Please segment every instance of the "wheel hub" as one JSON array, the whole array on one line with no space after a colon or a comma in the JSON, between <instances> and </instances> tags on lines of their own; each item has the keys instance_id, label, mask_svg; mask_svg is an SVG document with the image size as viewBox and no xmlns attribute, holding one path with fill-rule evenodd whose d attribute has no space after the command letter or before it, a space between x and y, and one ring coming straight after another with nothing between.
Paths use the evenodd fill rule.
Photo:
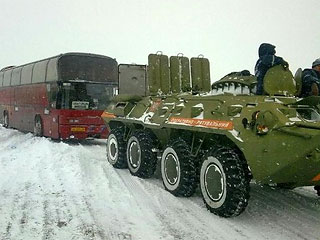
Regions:
<instances>
[{"instance_id":1,"label":"wheel hub","mask_svg":"<svg viewBox=\"0 0 320 240\"><path fill-rule=\"evenodd\" d=\"M137 168L140 164L140 160L141 154L140 148L136 141L134 141L130 144L129 149L129 159L130 163L133 168Z\"/></svg>"},{"instance_id":2,"label":"wheel hub","mask_svg":"<svg viewBox=\"0 0 320 240\"><path fill-rule=\"evenodd\" d=\"M109 137L108 144L108 152L109 158L113 163L117 159L118 151L118 146L117 142L115 138L111 137L110 139Z\"/></svg>"},{"instance_id":3,"label":"wheel hub","mask_svg":"<svg viewBox=\"0 0 320 240\"><path fill-rule=\"evenodd\" d=\"M212 163L213 164L208 165L206 170L205 172L204 181L206 190L211 200L216 202L220 200L222 197L224 193L224 179L222 171L216 164Z\"/></svg>"},{"instance_id":4,"label":"wheel hub","mask_svg":"<svg viewBox=\"0 0 320 240\"><path fill-rule=\"evenodd\" d=\"M113 142L110 147L110 152L112 157L114 157L116 154L116 146Z\"/></svg>"},{"instance_id":5,"label":"wheel hub","mask_svg":"<svg viewBox=\"0 0 320 240\"><path fill-rule=\"evenodd\" d=\"M179 166L177 158L171 153L169 153L165 158L165 174L166 178L169 183L169 184L173 185L178 181L179 175Z\"/></svg>"}]
</instances>

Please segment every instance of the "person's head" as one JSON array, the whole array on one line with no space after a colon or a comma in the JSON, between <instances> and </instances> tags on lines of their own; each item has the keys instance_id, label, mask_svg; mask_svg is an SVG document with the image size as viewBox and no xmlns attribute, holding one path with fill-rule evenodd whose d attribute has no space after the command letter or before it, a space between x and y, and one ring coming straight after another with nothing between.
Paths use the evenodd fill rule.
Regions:
<instances>
[{"instance_id":1,"label":"person's head","mask_svg":"<svg viewBox=\"0 0 320 240\"><path fill-rule=\"evenodd\" d=\"M312 68L317 71L320 72L320 58L316 59L312 64Z\"/></svg>"},{"instance_id":2,"label":"person's head","mask_svg":"<svg viewBox=\"0 0 320 240\"><path fill-rule=\"evenodd\" d=\"M262 43L259 48L258 53L259 53L259 57L261 57L267 55L274 55L276 53L275 48L275 46L271 44L267 43Z\"/></svg>"}]
</instances>

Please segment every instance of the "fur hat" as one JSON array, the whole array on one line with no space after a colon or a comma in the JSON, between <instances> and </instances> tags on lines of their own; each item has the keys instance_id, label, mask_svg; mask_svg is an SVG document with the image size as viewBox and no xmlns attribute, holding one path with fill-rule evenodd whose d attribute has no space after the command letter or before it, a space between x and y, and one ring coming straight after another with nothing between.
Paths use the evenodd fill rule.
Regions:
<instances>
[{"instance_id":1,"label":"fur hat","mask_svg":"<svg viewBox=\"0 0 320 240\"><path fill-rule=\"evenodd\" d=\"M316 66L320 65L320 58L316 59L312 64L312 68L316 67Z\"/></svg>"}]
</instances>

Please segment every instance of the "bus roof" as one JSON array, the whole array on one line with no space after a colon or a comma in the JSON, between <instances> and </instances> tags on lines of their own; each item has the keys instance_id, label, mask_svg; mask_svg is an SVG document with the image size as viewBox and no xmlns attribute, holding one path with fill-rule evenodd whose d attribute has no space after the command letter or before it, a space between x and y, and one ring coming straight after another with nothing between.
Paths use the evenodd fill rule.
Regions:
<instances>
[{"instance_id":1,"label":"bus roof","mask_svg":"<svg viewBox=\"0 0 320 240\"><path fill-rule=\"evenodd\" d=\"M104 55L88 53L76 52L68 52L66 53L62 53L58 55L54 56L39 60L31 62L25 64L19 65L8 66L1 69L0 72L2 71L11 70L15 68L17 68L25 66L30 64L34 64L40 62L57 58L58 59L65 56L82 56L103 58L113 60L117 60L114 58L112 58Z\"/></svg>"},{"instance_id":2,"label":"bus roof","mask_svg":"<svg viewBox=\"0 0 320 240\"><path fill-rule=\"evenodd\" d=\"M90 81L96 81L101 82L110 81L114 82L117 81L118 72L117 69L117 63L116 59L107 56L89 53L69 52L40 60L17 66L11 66L1 69L0 74L0 87L12 86L36 83L58 81L66 81L74 79L72 78L80 79L81 76ZM76 74L79 73L79 76Z\"/></svg>"}]
</instances>

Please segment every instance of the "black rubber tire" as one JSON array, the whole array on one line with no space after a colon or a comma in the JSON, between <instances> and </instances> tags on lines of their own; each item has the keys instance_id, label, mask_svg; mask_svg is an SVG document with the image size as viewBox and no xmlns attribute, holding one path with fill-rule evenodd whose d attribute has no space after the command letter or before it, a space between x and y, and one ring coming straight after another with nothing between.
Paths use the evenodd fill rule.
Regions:
<instances>
[{"instance_id":1,"label":"black rubber tire","mask_svg":"<svg viewBox=\"0 0 320 240\"><path fill-rule=\"evenodd\" d=\"M3 122L3 127L8 128L9 126L9 115L7 111L4 111L3 116L4 124Z\"/></svg>"},{"instance_id":2,"label":"black rubber tire","mask_svg":"<svg viewBox=\"0 0 320 240\"><path fill-rule=\"evenodd\" d=\"M166 190L176 196L189 197L193 195L197 186L197 171L196 166L197 166L195 158L192 156L190 147L183 139L179 138L174 141L168 144L163 153L161 159L161 173L163 184Z\"/></svg>"},{"instance_id":3,"label":"black rubber tire","mask_svg":"<svg viewBox=\"0 0 320 240\"><path fill-rule=\"evenodd\" d=\"M107 140L107 144L106 148L107 154L107 159L110 164L114 167L120 169L128 168L127 167L126 150L126 142L124 139L124 128L120 127L111 130Z\"/></svg>"},{"instance_id":4,"label":"black rubber tire","mask_svg":"<svg viewBox=\"0 0 320 240\"><path fill-rule=\"evenodd\" d=\"M34 125L34 135L40 137L44 136L43 135L43 122L40 116L38 114L35 118Z\"/></svg>"},{"instance_id":5,"label":"black rubber tire","mask_svg":"<svg viewBox=\"0 0 320 240\"><path fill-rule=\"evenodd\" d=\"M243 162L237 152L231 148L219 146L209 149L209 150L204 159L201 166L200 177L200 188L204 202L208 210L213 213L222 217L232 217L240 215L245 209L247 207L250 196L250 184L251 176L250 176L247 164Z\"/></svg>"},{"instance_id":6,"label":"black rubber tire","mask_svg":"<svg viewBox=\"0 0 320 240\"><path fill-rule=\"evenodd\" d=\"M320 196L320 185L316 185L318 186L314 186L314 188L316 191L318 196Z\"/></svg>"},{"instance_id":7,"label":"black rubber tire","mask_svg":"<svg viewBox=\"0 0 320 240\"><path fill-rule=\"evenodd\" d=\"M127 145L127 160L128 168L131 174L143 178L150 178L154 173L156 169L157 161L157 153L153 150L156 145L156 139L151 133L139 130L133 133L129 139Z\"/></svg>"}]
</instances>

